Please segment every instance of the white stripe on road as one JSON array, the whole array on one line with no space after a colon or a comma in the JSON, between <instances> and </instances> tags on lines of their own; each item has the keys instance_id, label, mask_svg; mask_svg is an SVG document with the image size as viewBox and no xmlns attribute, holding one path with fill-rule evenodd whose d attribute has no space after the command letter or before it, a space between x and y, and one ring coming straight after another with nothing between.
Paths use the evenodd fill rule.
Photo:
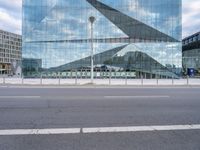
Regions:
<instances>
[{"instance_id":1,"label":"white stripe on road","mask_svg":"<svg viewBox=\"0 0 200 150\"><path fill-rule=\"evenodd\" d=\"M43 135L58 134L71 134L80 133L80 128L61 128L59 129L25 129L9 130L0 130L0 136L7 135Z\"/></svg>"},{"instance_id":2,"label":"white stripe on road","mask_svg":"<svg viewBox=\"0 0 200 150\"><path fill-rule=\"evenodd\" d=\"M183 130L200 130L200 124L192 125L176 125L158 126L137 126L119 127L108 127L90 128L67 128L49 129L16 129L0 130L0 136L19 135L44 135L63 134L78 134L83 133L87 134L92 133L111 133L130 132L138 132L157 131L164 131Z\"/></svg>"},{"instance_id":3,"label":"white stripe on road","mask_svg":"<svg viewBox=\"0 0 200 150\"><path fill-rule=\"evenodd\" d=\"M18 99L19 98L24 99L28 98L35 99L41 98L41 96L0 96L0 99L3 99L1 98L6 99Z\"/></svg>"},{"instance_id":4,"label":"white stripe on road","mask_svg":"<svg viewBox=\"0 0 200 150\"><path fill-rule=\"evenodd\" d=\"M6 88L8 86L0 86L0 88Z\"/></svg>"},{"instance_id":5,"label":"white stripe on road","mask_svg":"<svg viewBox=\"0 0 200 150\"><path fill-rule=\"evenodd\" d=\"M121 99L125 98L123 99L134 98L170 98L170 96L164 95L154 95L152 96L104 96L104 98L113 99L123 98Z\"/></svg>"},{"instance_id":6,"label":"white stripe on road","mask_svg":"<svg viewBox=\"0 0 200 150\"><path fill-rule=\"evenodd\" d=\"M119 132L137 132L154 131L163 131L180 130L187 130L200 129L200 124L198 125L177 125L161 126L137 126L121 127L111 127L95 128L87 128L83 129L83 133L108 133L112 132L110 133Z\"/></svg>"},{"instance_id":7,"label":"white stripe on road","mask_svg":"<svg viewBox=\"0 0 200 150\"><path fill-rule=\"evenodd\" d=\"M158 98L156 99L161 98L170 98L170 96L160 95L162 96L104 96L105 99L127 99L134 98L138 98L142 99L142 98L146 99L148 98L152 99L153 98ZM40 96L0 96L0 99L20 99L18 98L25 99L39 99L42 97ZM79 97L71 97L74 98L85 98L81 96ZM91 98L96 98L94 97L93 97Z\"/></svg>"}]
</instances>

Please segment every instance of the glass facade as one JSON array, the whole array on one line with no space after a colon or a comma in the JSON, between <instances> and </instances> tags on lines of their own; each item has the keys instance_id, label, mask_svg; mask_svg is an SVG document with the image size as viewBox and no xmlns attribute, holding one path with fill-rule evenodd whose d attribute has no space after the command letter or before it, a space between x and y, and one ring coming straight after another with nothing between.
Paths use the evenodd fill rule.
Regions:
<instances>
[{"instance_id":1,"label":"glass facade","mask_svg":"<svg viewBox=\"0 0 200 150\"><path fill-rule=\"evenodd\" d=\"M183 71L184 75L188 75L191 76L190 74L190 70L193 70L193 75L199 77L200 75L200 32L198 32L188 37L184 38L182 42L183 46L182 51L183 49Z\"/></svg>"},{"instance_id":2,"label":"glass facade","mask_svg":"<svg viewBox=\"0 0 200 150\"><path fill-rule=\"evenodd\" d=\"M139 77L144 76L148 78L160 77L165 78L178 77L182 66L181 21L181 0L94 0L23 0L23 57L29 59L38 59L42 61L42 67L39 72L23 73L36 76L41 74L51 76L76 71L81 72L90 71L91 37L91 27L88 18L93 15L96 19L93 25L94 29L93 35L94 39L94 70L100 73L109 71L117 73L122 72L132 72L135 77Z\"/></svg>"}]
</instances>

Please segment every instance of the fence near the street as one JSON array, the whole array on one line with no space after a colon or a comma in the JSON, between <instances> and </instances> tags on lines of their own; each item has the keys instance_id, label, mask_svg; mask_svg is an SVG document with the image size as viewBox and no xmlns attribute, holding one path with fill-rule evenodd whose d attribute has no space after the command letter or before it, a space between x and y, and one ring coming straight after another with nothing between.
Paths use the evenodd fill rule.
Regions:
<instances>
[{"instance_id":1,"label":"fence near the street","mask_svg":"<svg viewBox=\"0 0 200 150\"><path fill-rule=\"evenodd\" d=\"M113 78L105 78L103 79L94 79L94 80L93 84L98 85L134 85L138 86L145 85L177 85L175 86L182 85L200 85L200 78L192 78L172 79L146 79L140 78L142 79L123 78L119 79ZM91 80L90 79L70 78L27 78L16 78L4 77L0 77L0 84L3 85L11 84L12 85L59 85L87 85L91 84Z\"/></svg>"}]
</instances>

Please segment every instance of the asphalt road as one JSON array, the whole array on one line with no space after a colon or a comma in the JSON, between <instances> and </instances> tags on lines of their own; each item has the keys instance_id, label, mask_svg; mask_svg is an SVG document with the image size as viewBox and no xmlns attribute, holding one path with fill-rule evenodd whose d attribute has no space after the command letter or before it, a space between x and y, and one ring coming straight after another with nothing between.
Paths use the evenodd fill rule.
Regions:
<instances>
[{"instance_id":1,"label":"asphalt road","mask_svg":"<svg viewBox=\"0 0 200 150\"><path fill-rule=\"evenodd\" d=\"M78 128L113 127L148 126L184 125L200 124L200 87L153 87L155 88L147 87L140 88L132 87L102 88L97 87L93 88L89 87L54 88L26 87L21 88L17 87L0 87L0 133L2 130L23 129L43 129ZM147 131L135 132L95 133L87 134L83 133L73 134L32 135L6 135L0 136L0 150L200 150L200 129L195 130Z\"/></svg>"}]
</instances>

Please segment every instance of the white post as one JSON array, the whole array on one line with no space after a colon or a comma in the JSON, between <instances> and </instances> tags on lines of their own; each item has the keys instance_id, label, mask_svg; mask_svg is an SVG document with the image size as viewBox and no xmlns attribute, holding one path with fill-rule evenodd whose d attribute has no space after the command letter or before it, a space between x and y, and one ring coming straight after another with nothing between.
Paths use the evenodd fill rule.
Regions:
<instances>
[{"instance_id":1,"label":"white post","mask_svg":"<svg viewBox=\"0 0 200 150\"><path fill-rule=\"evenodd\" d=\"M126 71L125 78L125 85L127 85L127 73Z\"/></svg>"},{"instance_id":2,"label":"white post","mask_svg":"<svg viewBox=\"0 0 200 150\"><path fill-rule=\"evenodd\" d=\"M40 77L40 85L42 85L42 74Z\"/></svg>"},{"instance_id":3,"label":"white post","mask_svg":"<svg viewBox=\"0 0 200 150\"><path fill-rule=\"evenodd\" d=\"M144 82L143 84L143 73L141 76L141 84L143 87Z\"/></svg>"},{"instance_id":4,"label":"white post","mask_svg":"<svg viewBox=\"0 0 200 150\"><path fill-rule=\"evenodd\" d=\"M156 75L157 85L159 84L158 77L157 73Z\"/></svg>"},{"instance_id":5,"label":"white post","mask_svg":"<svg viewBox=\"0 0 200 150\"><path fill-rule=\"evenodd\" d=\"M24 76L22 74L22 86L24 83Z\"/></svg>"},{"instance_id":6,"label":"white post","mask_svg":"<svg viewBox=\"0 0 200 150\"><path fill-rule=\"evenodd\" d=\"M3 76L3 84L5 84L5 76Z\"/></svg>"},{"instance_id":7,"label":"white post","mask_svg":"<svg viewBox=\"0 0 200 150\"><path fill-rule=\"evenodd\" d=\"M58 80L60 86L61 83L61 81L60 72L59 74L59 82Z\"/></svg>"},{"instance_id":8,"label":"white post","mask_svg":"<svg viewBox=\"0 0 200 150\"><path fill-rule=\"evenodd\" d=\"M75 85L77 85L77 71L76 69L76 74L75 81Z\"/></svg>"},{"instance_id":9,"label":"white post","mask_svg":"<svg viewBox=\"0 0 200 150\"><path fill-rule=\"evenodd\" d=\"M111 69L109 69L109 85L111 85Z\"/></svg>"}]
</instances>

